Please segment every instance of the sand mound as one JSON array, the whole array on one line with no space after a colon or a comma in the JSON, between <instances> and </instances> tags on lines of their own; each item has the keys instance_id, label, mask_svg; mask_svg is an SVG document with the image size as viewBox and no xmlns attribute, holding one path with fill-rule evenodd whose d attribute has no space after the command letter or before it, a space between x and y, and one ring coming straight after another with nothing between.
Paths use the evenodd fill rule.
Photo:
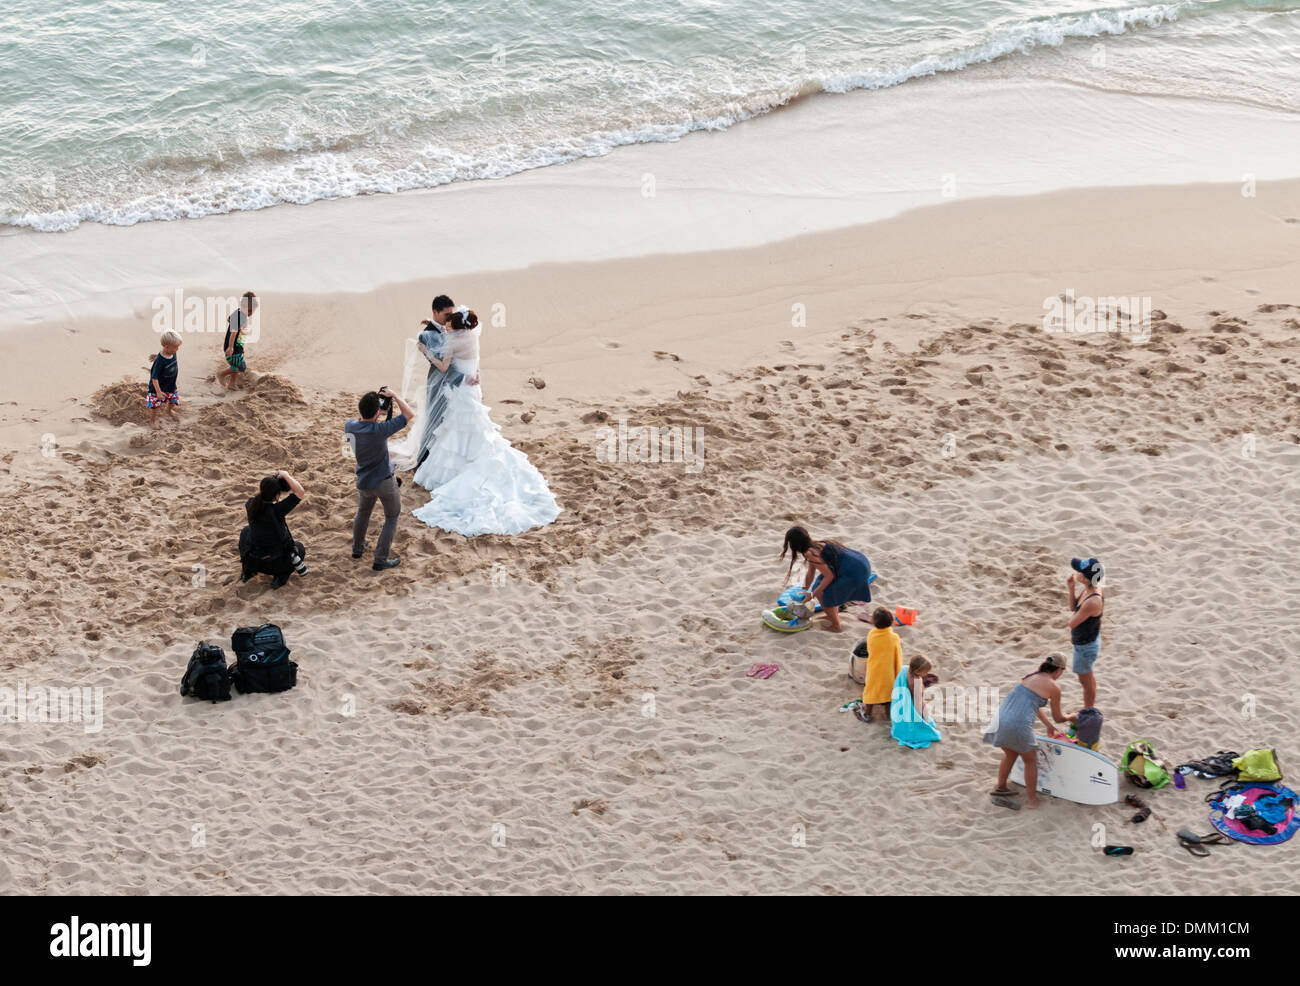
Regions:
<instances>
[{"instance_id":1,"label":"sand mound","mask_svg":"<svg viewBox=\"0 0 1300 986\"><path fill-rule=\"evenodd\" d=\"M127 424L147 425L149 421L149 414L145 404L147 384L136 380L125 379L119 382L102 387L93 395L90 408L93 415L107 420L115 426Z\"/></svg>"}]
</instances>

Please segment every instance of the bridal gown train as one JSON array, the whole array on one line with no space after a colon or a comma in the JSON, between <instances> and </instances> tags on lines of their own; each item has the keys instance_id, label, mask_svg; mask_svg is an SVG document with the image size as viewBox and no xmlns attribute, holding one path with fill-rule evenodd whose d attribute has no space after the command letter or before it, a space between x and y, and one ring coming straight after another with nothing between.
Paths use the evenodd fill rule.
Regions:
<instances>
[{"instance_id":1,"label":"bridal gown train","mask_svg":"<svg viewBox=\"0 0 1300 986\"><path fill-rule=\"evenodd\" d=\"M540 472L502 436L482 400L481 387L467 382L477 378L479 362L479 328L449 334L443 348L461 382L446 391L445 408L430 441L427 456L415 473L415 482L432 492L429 502L412 513L427 525L469 536L488 534L516 534L554 522L561 511Z\"/></svg>"}]
</instances>

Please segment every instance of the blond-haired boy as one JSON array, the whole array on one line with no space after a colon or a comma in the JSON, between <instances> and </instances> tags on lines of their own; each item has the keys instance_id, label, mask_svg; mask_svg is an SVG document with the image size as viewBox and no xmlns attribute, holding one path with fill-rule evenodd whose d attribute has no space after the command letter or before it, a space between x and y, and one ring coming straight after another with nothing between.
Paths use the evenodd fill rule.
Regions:
<instances>
[{"instance_id":1,"label":"blond-haired boy","mask_svg":"<svg viewBox=\"0 0 1300 986\"><path fill-rule=\"evenodd\" d=\"M159 408L166 407L169 418L173 418L179 402L177 387L178 373L177 352L182 343L182 338L175 332L170 330L163 333L160 338L161 352L151 356L152 364L146 400L146 406L150 409L150 425L156 428Z\"/></svg>"}]
</instances>

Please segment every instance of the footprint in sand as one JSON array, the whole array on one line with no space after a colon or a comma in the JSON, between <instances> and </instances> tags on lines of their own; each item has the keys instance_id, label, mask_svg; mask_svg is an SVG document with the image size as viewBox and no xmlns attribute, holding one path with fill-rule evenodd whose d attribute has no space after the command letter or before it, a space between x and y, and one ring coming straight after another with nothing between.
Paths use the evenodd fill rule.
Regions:
<instances>
[{"instance_id":1,"label":"footprint in sand","mask_svg":"<svg viewBox=\"0 0 1300 986\"><path fill-rule=\"evenodd\" d=\"M680 358L677 354L660 351L654 351L653 355L658 359L664 360L665 359L676 362L680 362Z\"/></svg>"},{"instance_id":2,"label":"footprint in sand","mask_svg":"<svg viewBox=\"0 0 1300 986\"><path fill-rule=\"evenodd\" d=\"M597 337L593 337L593 341L595 342L603 348L609 350L616 350L622 347L619 342L609 339Z\"/></svg>"}]
</instances>

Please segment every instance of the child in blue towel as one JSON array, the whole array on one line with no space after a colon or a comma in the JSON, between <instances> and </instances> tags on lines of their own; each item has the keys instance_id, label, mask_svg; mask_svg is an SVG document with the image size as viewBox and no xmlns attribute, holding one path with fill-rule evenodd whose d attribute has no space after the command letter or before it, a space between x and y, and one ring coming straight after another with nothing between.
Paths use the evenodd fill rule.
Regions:
<instances>
[{"instance_id":1,"label":"child in blue towel","mask_svg":"<svg viewBox=\"0 0 1300 986\"><path fill-rule=\"evenodd\" d=\"M942 738L929 713L925 696L925 679L932 669L931 662L921 656L915 656L895 680L891 705L891 735L903 746L921 750Z\"/></svg>"}]
</instances>

